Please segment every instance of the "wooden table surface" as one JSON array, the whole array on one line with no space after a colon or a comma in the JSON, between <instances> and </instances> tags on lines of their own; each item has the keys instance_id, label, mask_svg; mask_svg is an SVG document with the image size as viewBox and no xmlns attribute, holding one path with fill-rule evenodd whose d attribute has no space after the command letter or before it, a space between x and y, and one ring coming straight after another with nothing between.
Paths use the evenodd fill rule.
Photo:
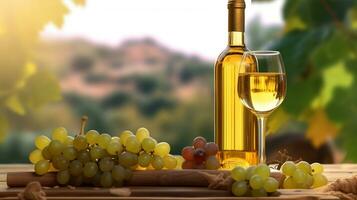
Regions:
<instances>
[{"instance_id":1,"label":"wooden table surface","mask_svg":"<svg viewBox=\"0 0 357 200\"><path fill-rule=\"evenodd\" d=\"M325 171L324 173L327 177L329 182L335 181L336 179L341 178L347 178L357 174L357 164L327 164L329 165L324 165ZM5 189L7 188L6 179L6 173L9 172L20 172L33 171L33 166L29 164L0 164L0 189ZM295 193L295 191L290 190L284 190L285 195L286 194ZM334 199L330 197L325 199ZM214 199L218 199L220 198L216 198Z\"/></svg>"}]
</instances>

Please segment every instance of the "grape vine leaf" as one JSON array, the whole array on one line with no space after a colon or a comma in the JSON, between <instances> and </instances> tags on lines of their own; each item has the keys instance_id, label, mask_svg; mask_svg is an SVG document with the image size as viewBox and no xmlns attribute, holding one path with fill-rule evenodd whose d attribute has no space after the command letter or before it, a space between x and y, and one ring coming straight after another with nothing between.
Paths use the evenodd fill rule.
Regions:
<instances>
[{"instance_id":1,"label":"grape vine leaf","mask_svg":"<svg viewBox=\"0 0 357 200\"><path fill-rule=\"evenodd\" d=\"M26 112L26 111L19 98L17 95L14 95L9 97L6 99L5 106L6 104L7 108L16 113L20 115L24 115Z\"/></svg>"},{"instance_id":2,"label":"grape vine leaf","mask_svg":"<svg viewBox=\"0 0 357 200\"><path fill-rule=\"evenodd\" d=\"M0 115L0 141L3 141L9 129L9 122L7 118L3 115Z\"/></svg>"},{"instance_id":3,"label":"grape vine leaf","mask_svg":"<svg viewBox=\"0 0 357 200\"><path fill-rule=\"evenodd\" d=\"M61 92L60 87L57 80L54 76L54 75L45 70L42 70L37 73L29 78L25 87L21 95L22 98L26 104L28 108L38 108L50 102L57 101L61 99Z\"/></svg>"},{"instance_id":4,"label":"grape vine leaf","mask_svg":"<svg viewBox=\"0 0 357 200\"><path fill-rule=\"evenodd\" d=\"M339 130L338 126L331 121L326 114L324 110L325 109L317 109L314 113L309 122L309 125L306 133L306 137L311 141L313 145L317 148L319 147L330 139L334 139L336 136Z\"/></svg>"}]
</instances>

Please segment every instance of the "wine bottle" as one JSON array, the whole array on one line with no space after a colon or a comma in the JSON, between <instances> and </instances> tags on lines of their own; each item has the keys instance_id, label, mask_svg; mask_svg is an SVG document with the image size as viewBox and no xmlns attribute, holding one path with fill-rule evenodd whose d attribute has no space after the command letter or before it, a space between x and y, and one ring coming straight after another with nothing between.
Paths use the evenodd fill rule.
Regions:
<instances>
[{"instance_id":1,"label":"wine bottle","mask_svg":"<svg viewBox=\"0 0 357 200\"><path fill-rule=\"evenodd\" d=\"M244 18L245 4L244 0L229 0L228 5L228 29L229 39L227 48L221 53L217 60L215 65L214 78L215 116L215 141L219 147L219 157L225 169L233 168L237 165L246 166L257 164L258 160L257 154L258 148L257 136L258 132L257 127L257 118L246 108L242 104L237 93L238 75L238 70L244 51L247 51L244 41Z\"/></svg>"}]
</instances>

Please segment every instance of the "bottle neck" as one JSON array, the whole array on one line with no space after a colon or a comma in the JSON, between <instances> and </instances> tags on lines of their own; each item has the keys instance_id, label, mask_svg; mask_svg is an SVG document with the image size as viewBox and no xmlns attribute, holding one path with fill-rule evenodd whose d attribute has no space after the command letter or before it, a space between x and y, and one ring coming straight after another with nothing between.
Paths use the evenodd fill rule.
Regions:
<instances>
[{"instance_id":1,"label":"bottle neck","mask_svg":"<svg viewBox=\"0 0 357 200\"><path fill-rule=\"evenodd\" d=\"M244 36L245 18L244 14L245 8L245 4L244 0L229 0L228 7L228 21L229 41L229 46L245 46L244 41Z\"/></svg>"},{"instance_id":2,"label":"bottle neck","mask_svg":"<svg viewBox=\"0 0 357 200\"><path fill-rule=\"evenodd\" d=\"M230 32L229 33L229 38L228 42L229 46L236 46L243 47L245 46L244 39L244 32L238 32L232 31Z\"/></svg>"}]
</instances>

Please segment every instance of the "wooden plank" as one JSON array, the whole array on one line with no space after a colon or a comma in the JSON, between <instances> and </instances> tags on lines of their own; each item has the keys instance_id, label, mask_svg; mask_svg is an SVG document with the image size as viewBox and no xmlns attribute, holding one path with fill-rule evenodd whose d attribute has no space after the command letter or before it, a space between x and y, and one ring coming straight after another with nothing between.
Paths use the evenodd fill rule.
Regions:
<instances>
[{"instance_id":1,"label":"wooden plank","mask_svg":"<svg viewBox=\"0 0 357 200\"><path fill-rule=\"evenodd\" d=\"M277 199L274 197L261 197L257 198L249 197L197 197L188 197L190 198L184 197L155 197L155 200L270 200ZM321 199L320 197L308 196L302 197L304 196L285 196L287 197L282 197L278 199L281 200L331 200L329 199ZM153 200L153 198L151 197L102 197L99 199L104 200ZM45 199L50 200L98 200L98 197L48 197ZM0 198L2 200L18 200L18 198L16 197L9 197L5 198Z\"/></svg>"},{"instance_id":2,"label":"wooden plank","mask_svg":"<svg viewBox=\"0 0 357 200\"><path fill-rule=\"evenodd\" d=\"M131 187L130 189L133 193L134 196L126 197L100 196L100 199L108 200L115 199L126 199L130 200L134 199L145 200L154 199L151 197L155 196L155 199L162 200L171 200L175 199L180 200L194 200L198 199L209 200L217 199L218 200L225 199L229 200L250 199L254 200L256 198L241 198L226 196L230 194L226 191L209 190L208 188L199 188L169 187ZM290 200L295 199L300 200L317 200L321 199L326 200L335 200L339 198L332 196L317 192L313 190L279 190L281 194L278 199L282 200L285 199ZM337 165L324 165L325 170L325 174L330 182L334 181L339 178L346 178L357 175L357 164L339 164ZM30 164L12 164L6 165L0 164L0 194L2 190L7 190L6 179L6 172L26 172L33 171L33 166ZM86 199L90 200L94 199L98 199L98 196L89 196L90 194L94 195L93 188L78 188L77 192L81 194L88 194L87 197L79 197L68 192L67 191L63 192L61 197L55 197L50 195L53 191L49 192L49 196L47 199L53 199L64 200L75 199L82 200ZM14 190L12 195L16 195L23 188L18 188ZM16 199L18 198L13 196L9 197L0 197L0 199ZM260 200L269 199L275 199L278 197L268 197L264 198L259 198ZM189 197L183 195L189 192L191 196ZM159 197L156 195L164 195L167 197ZM95 191L99 194L102 192ZM106 189L98 189L102 191Z\"/></svg>"},{"instance_id":3,"label":"wooden plank","mask_svg":"<svg viewBox=\"0 0 357 200\"><path fill-rule=\"evenodd\" d=\"M131 192L131 197L115 197L121 199L127 199L141 197L155 197L155 199L163 197L169 197L177 199L182 198L189 199L193 199L193 197L198 197L206 199L214 197L216 199L222 199L224 196L224 199L239 199L241 198L231 197L230 192L222 190L211 190L207 188L183 187L131 187L129 188L119 188L122 189L129 189ZM95 189L91 188L83 188L79 187L74 190L66 188L59 188L45 189L46 195L49 197L75 197L74 199L89 197L100 197L101 199L109 197L115 196L115 191L110 192L111 189L105 189L99 188ZM266 199L311 199L337 200L337 197L331 196L312 190L278 190L281 194L280 196L270 197ZM0 198L7 198L16 196L16 195L23 190L20 188L10 188L12 189L0 190ZM251 199L256 199L254 198L248 198Z\"/></svg>"}]
</instances>

